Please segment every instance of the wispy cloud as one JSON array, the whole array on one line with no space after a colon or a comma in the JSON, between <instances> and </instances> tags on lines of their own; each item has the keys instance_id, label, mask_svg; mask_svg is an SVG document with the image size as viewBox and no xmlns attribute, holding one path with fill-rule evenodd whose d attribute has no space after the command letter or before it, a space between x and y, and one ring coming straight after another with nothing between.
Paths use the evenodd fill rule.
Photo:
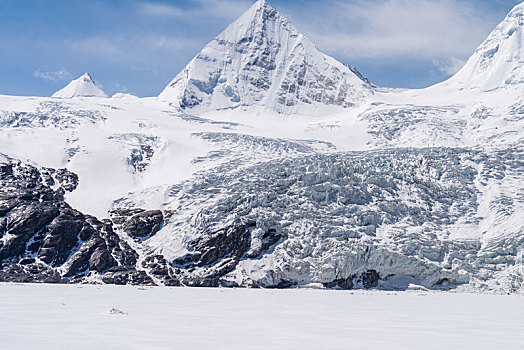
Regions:
<instances>
[{"instance_id":1,"label":"wispy cloud","mask_svg":"<svg viewBox=\"0 0 524 350\"><path fill-rule=\"evenodd\" d=\"M184 14L184 10L172 5L163 3L139 2L138 4L140 9L142 13L152 16L171 17L182 17Z\"/></svg>"},{"instance_id":2,"label":"wispy cloud","mask_svg":"<svg viewBox=\"0 0 524 350\"><path fill-rule=\"evenodd\" d=\"M110 36L98 36L96 37L91 37L79 39L69 39L65 41L65 45L73 52L80 53L102 58L111 58L121 56L123 52L117 44L118 39Z\"/></svg>"},{"instance_id":3,"label":"wispy cloud","mask_svg":"<svg viewBox=\"0 0 524 350\"><path fill-rule=\"evenodd\" d=\"M462 59L454 57L450 57L446 58L440 59L435 59L432 61L433 65L437 67L441 72L447 75L452 75L456 73L465 65L466 61Z\"/></svg>"},{"instance_id":4,"label":"wispy cloud","mask_svg":"<svg viewBox=\"0 0 524 350\"><path fill-rule=\"evenodd\" d=\"M105 61L119 61L126 62L139 61L142 59L152 59L152 55L159 52L163 54L174 53L181 50L197 50L201 45L201 41L188 38L182 38L178 36L172 36L152 33L135 36L126 36L110 34L109 33L105 36L98 36L85 38L69 39L65 40L66 47L73 52L99 58Z\"/></svg>"},{"instance_id":5,"label":"wispy cloud","mask_svg":"<svg viewBox=\"0 0 524 350\"><path fill-rule=\"evenodd\" d=\"M140 37L139 40L141 42L147 47L151 49L160 50L171 51L185 49L195 49L200 46L200 42L196 40L192 40L187 38L181 38L177 36L170 36L159 34L149 35Z\"/></svg>"},{"instance_id":6,"label":"wispy cloud","mask_svg":"<svg viewBox=\"0 0 524 350\"><path fill-rule=\"evenodd\" d=\"M163 2L151 2L141 1L137 2L139 11L144 14L151 16L162 17L185 18L185 19L190 18L196 19L203 18L218 18L230 20L235 18L239 15L253 3L253 1L247 0L190 0L190 6L181 7Z\"/></svg>"},{"instance_id":7,"label":"wispy cloud","mask_svg":"<svg viewBox=\"0 0 524 350\"><path fill-rule=\"evenodd\" d=\"M446 0L361 0L351 1L327 0L322 7L315 5L318 11L301 11L302 16L297 16L297 26L306 31L313 41L322 49L349 60L356 59L393 60L405 58L433 60L439 69L448 72L454 71L466 57L470 55L495 25L494 17L482 12L473 2L466 1ZM321 20L329 17L329 21Z\"/></svg>"},{"instance_id":8,"label":"wispy cloud","mask_svg":"<svg viewBox=\"0 0 524 350\"><path fill-rule=\"evenodd\" d=\"M49 81L61 81L70 79L72 76L67 70L63 69L58 70L54 71L45 66L43 66L33 72L33 77Z\"/></svg>"},{"instance_id":9,"label":"wispy cloud","mask_svg":"<svg viewBox=\"0 0 524 350\"><path fill-rule=\"evenodd\" d=\"M125 85L117 83L116 83L112 85L111 90L120 93L126 93L133 94L133 92Z\"/></svg>"}]
</instances>

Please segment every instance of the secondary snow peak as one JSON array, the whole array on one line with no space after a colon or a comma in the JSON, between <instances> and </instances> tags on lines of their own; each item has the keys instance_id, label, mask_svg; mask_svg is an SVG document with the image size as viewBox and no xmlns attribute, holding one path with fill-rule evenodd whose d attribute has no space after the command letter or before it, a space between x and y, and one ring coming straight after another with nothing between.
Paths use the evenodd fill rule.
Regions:
<instances>
[{"instance_id":1,"label":"secondary snow peak","mask_svg":"<svg viewBox=\"0 0 524 350\"><path fill-rule=\"evenodd\" d=\"M491 33L485 41L479 46L475 52L469 59L465 66L453 77L448 82L448 84L457 85L462 88L478 88L482 90L490 90L510 86L522 86L524 80L524 2L514 7L506 17Z\"/></svg>"},{"instance_id":2,"label":"secondary snow peak","mask_svg":"<svg viewBox=\"0 0 524 350\"><path fill-rule=\"evenodd\" d=\"M325 112L325 107L350 107L361 104L372 92L372 86L359 78L346 66L332 58L323 54L281 14L267 2L260 0L253 5L204 48L173 80L158 97L162 100L169 102L181 108L199 112L216 109L226 109L249 106L257 106L272 109L280 113L312 114Z\"/></svg>"},{"instance_id":3,"label":"secondary snow peak","mask_svg":"<svg viewBox=\"0 0 524 350\"><path fill-rule=\"evenodd\" d=\"M81 76L77 79L70 82L67 86L53 94L52 97L61 98L88 97L107 97L103 90L96 86L96 85L90 74L86 72Z\"/></svg>"}]
</instances>

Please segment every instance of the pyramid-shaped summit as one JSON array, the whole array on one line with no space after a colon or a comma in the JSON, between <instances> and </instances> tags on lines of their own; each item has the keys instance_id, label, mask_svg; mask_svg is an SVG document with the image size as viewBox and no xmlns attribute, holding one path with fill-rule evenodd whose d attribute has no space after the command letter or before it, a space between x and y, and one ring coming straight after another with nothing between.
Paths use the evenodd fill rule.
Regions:
<instances>
[{"instance_id":1,"label":"pyramid-shaped summit","mask_svg":"<svg viewBox=\"0 0 524 350\"><path fill-rule=\"evenodd\" d=\"M81 77L70 82L67 86L53 94L52 97L59 98L89 97L107 97L103 90L96 86L96 84L88 73L84 73Z\"/></svg>"},{"instance_id":2,"label":"pyramid-shaped summit","mask_svg":"<svg viewBox=\"0 0 524 350\"><path fill-rule=\"evenodd\" d=\"M330 106L349 107L361 104L372 92L371 85L357 76L350 68L322 53L283 16L267 2L259 0L203 49L174 79L159 96L159 99L170 102L178 107L195 111L232 108L255 105L270 108L282 113L314 113L324 109L318 107Z\"/></svg>"},{"instance_id":3,"label":"pyramid-shaped summit","mask_svg":"<svg viewBox=\"0 0 524 350\"><path fill-rule=\"evenodd\" d=\"M506 17L491 33L488 37L477 49L462 69L445 84L457 85L462 88L477 88L483 90L490 90L510 86L524 86L524 2L515 7Z\"/></svg>"}]
</instances>

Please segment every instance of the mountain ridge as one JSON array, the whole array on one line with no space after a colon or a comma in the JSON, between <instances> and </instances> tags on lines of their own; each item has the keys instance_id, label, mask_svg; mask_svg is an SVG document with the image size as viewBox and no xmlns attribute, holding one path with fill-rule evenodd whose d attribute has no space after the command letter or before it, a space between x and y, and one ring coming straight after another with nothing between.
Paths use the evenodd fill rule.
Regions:
<instances>
[{"instance_id":1,"label":"mountain ridge","mask_svg":"<svg viewBox=\"0 0 524 350\"><path fill-rule=\"evenodd\" d=\"M371 85L357 77L353 71L331 57L324 55L270 4L264 1L258 1L206 46L173 80L159 96L160 100L169 101L183 109L192 110L205 110L229 108L236 108L248 105L257 105L273 109L281 113L287 113L303 109L304 105L309 106L319 106L326 105L346 107L361 104L372 92Z\"/></svg>"}]
</instances>

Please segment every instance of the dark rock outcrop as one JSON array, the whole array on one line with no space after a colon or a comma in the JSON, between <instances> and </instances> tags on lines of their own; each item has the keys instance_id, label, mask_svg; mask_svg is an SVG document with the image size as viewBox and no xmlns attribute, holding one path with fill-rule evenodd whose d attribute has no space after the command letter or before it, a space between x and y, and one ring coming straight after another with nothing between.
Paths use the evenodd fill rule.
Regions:
<instances>
[{"instance_id":1,"label":"dark rock outcrop","mask_svg":"<svg viewBox=\"0 0 524 350\"><path fill-rule=\"evenodd\" d=\"M269 229L262 235L259 243L256 248L253 245L252 232L256 227L256 223L250 221L246 222L240 219L229 226L216 230L208 232L189 244L193 249L191 252L180 258L175 260L172 264L178 268L181 273L179 277L181 284L186 286L209 287L223 286L227 287L232 286L230 281L222 281L221 277L234 270L241 259L248 258L255 258L262 255L280 241L282 237L275 229ZM285 288L280 286L275 286L275 288ZM186 274L189 270L190 274Z\"/></svg>"},{"instance_id":2,"label":"dark rock outcrop","mask_svg":"<svg viewBox=\"0 0 524 350\"><path fill-rule=\"evenodd\" d=\"M354 285L353 278L354 280L355 276L350 276L346 278L337 279L330 282L324 283L323 282L324 287L329 288L337 288L342 289L349 290L353 289Z\"/></svg>"},{"instance_id":3,"label":"dark rock outcrop","mask_svg":"<svg viewBox=\"0 0 524 350\"><path fill-rule=\"evenodd\" d=\"M362 279L363 287L366 289L377 287L380 277L377 271L375 270L368 270L362 274Z\"/></svg>"},{"instance_id":4,"label":"dark rock outcrop","mask_svg":"<svg viewBox=\"0 0 524 350\"><path fill-rule=\"evenodd\" d=\"M55 186L57 183L62 191L71 192L77 188L79 181L78 176L74 173L71 172L66 169L60 169L56 170L51 168L43 168L39 171L45 183L49 186Z\"/></svg>"},{"instance_id":5,"label":"dark rock outcrop","mask_svg":"<svg viewBox=\"0 0 524 350\"><path fill-rule=\"evenodd\" d=\"M137 271L136 269L123 267L116 267L111 269L103 275L102 279L104 283L110 284L123 285L131 284L132 285L154 285L152 278L144 271Z\"/></svg>"},{"instance_id":6,"label":"dark rock outcrop","mask_svg":"<svg viewBox=\"0 0 524 350\"><path fill-rule=\"evenodd\" d=\"M29 262L29 260L22 260L17 264L6 264L0 267L0 282L12 282L31 283L35 282L42 283L67 283L67 280L62 277L59 272L45 264L36 262Z\"/></svg>"},{"instance_id":7,"label":"dark rock outcrop","mask_svg":"<svg viewBox=\"0 0 524 350\"><path fill-rule=\"evenodd\" d=\"M41 282L67 282L80 278L90 272L104 273L113 268L124 266L130 277L126 279L131 282L148 280L135 270L138 254L112 230L112 222L104 222L73 209L64 201L64 193L75 189L78 183L78 176L64 169L58 170L45 168L40 170L33 166L12 162L0 165L0 281Z\"/></svg>"},{"instance_id":8,"label":"dark rock outcrop","mask_svg":"<svg viewBox=\"0 0 524 350\"><path fill-rule=\"evenodd\" d=\"M143 238L150 237L157 233L161 229L164 220L162 212L159 210L152 210L150 211L145 211L134 215L128 219L123 226L123 230L129 235L134 238Z\"/></svg>"},{"instance_id":9,"label":"dark rock outcrop","mask_svg":"<svg viewBox=\"0 0 524 350\"><path fill-rule=\"evenodd\" d=\"M167 286L177 286L181 285L176 275L178 271L170 267L165 258L161 255L153 255L146 258L142 262L142 266L147 272L151 276L159 280L163 284Z\"/></svg>"},{"instance_id":10,"label":"dark rock outcrop","mask_svg":"<svg viewBox=\"0 0 524 350\"><path fill-rule=\"evenodd\" d=\"M110 213L113 222L126 233L131 237L137 239L146 239L155 235L164 225L164 216L161 210L151 210L147 211L143 209L135 208L131 209L118 209L114 210Z\"/></svg>"},{"instance_id":11,"label":"dark rock outcrop","mask_svg":"<svg viewBox=\"0 0 524 350\"><path fill-rule=\"evenodd\" d=\"M182 257L174 261L174 264L186 267L201 267L214 265L221 259L238 261L248 250L250 246L250 233L249 229L254 227L255 223L248 223L246 224L240 224L212 232L210 232L205 236L194 241L190 245L194 247L193 252Z\"/></svg>"}]
</instances>

